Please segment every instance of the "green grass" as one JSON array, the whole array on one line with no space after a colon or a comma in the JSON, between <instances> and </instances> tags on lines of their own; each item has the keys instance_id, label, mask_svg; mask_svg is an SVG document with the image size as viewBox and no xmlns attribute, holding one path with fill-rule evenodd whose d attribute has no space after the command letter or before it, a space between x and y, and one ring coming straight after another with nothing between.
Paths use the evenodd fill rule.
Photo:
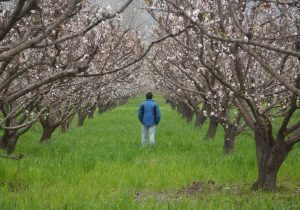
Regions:
<instances>
[{"instance_id":1,"label":"green grass","mask_svg":"<svg viewBox=\"0 0 300 210\"><path fill-rule=\"evenodd\" d=\"M195 129L192 124L188 124L160 98L158 98L162 114L162 120L156 132L156 144L152 147L140 147L140 133L141 127L137 119L137 109L142 99L131 99L127 104L101 115L96 113L93 119L87 119L82 129L74 126L65 134L55 133L52 141L39 145L40 128L36 127L21 138L15 153L25 153L24 159L20 161L0 159L0 209L171 209L300 209L300 194L296 192L300 187L300 173L299 169L300 147L298 146L293 150L279 172L278 179L278 193L254 192L250 190L251 183L256 179L257 172L255 154L254 141L248 136L239 136L236 143L234 155L224 156L222 149L223 132L219 130L216 137L213 141L203 141L207 125L200 129ZM187 193L187 188L194 182L200 182L204 186L194 194Z\"/></svg>"}]
</instances>

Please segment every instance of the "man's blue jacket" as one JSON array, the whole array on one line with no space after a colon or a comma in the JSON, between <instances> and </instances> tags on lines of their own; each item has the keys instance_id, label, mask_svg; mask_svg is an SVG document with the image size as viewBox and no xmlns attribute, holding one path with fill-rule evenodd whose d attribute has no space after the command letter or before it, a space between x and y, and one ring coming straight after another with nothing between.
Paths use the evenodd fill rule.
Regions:
<instances>
[{"instance_id":1,"label":"man's blue jacket","mask_svg":"<svg viewBox=\"0 0 300 210\"><path fill-rule=\"evenodd\" d=\"M138 112L138 117L142 124L146 126L151 127L159 124L161 116L159 107L156 102L152 99L148 99L144 101L143 101L140 106Z\"/></svg>"}]
</instances>

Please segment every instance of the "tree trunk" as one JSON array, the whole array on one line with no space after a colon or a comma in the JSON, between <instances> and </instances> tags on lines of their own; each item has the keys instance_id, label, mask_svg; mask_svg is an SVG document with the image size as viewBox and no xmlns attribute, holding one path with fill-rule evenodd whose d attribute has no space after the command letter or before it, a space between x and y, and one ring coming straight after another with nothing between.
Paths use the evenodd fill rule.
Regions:
<instances>
[{"instance_id":1,"label":"tree trunk","mask_svg":"<svg viewBox=\"0 0 300 210\"><path fill-rule=\"evenodd\" d=\"M88 114L88 118L92 119L94 115L94 113L96 109L97 105L96 107L96 104L92 106L89 110Z\"/></svg>"},{"instance_id":2,"label":"tree trunk","mask_svg":"<svg viewBox=\"0 0 300 210\"><path fill-rule=\"evenodd\" d=\"M172 109L175 110L176 108L176 103L175 102L171 100L167 100L167 103L169 103Z\"/></svg>"},{"instance_id":3,"label":"tree trunk","mask_svg":"<svg viewBox=\"0 0 300 210\"><path fill-rule=\"evenodd\" d=\"M196 112L196 116L195 127L199 127L198 128L202 126L206 120L207 118L202 112L198 112L197 114Z\"/></svg>"},{"instance_id":4,"label":"tree trunk","mask_svg":"<svg viewBox=\"0 0 300 210\"><path fill-rule=\"evenodd\" d=\"M78 112L78 116L77 127L82 127L87 116L87 114L85 110L81 110Z\"/></svg>"},{"instance_id":5,"label":"tree trunk","mask_svg":"<svg viewBox=\"0 0 300 210\"><path fill-rule=\"evenodd\" d=\"M108 107L108 103L103 103L101 107L101 113L103 113L107 111Z\"/></svg>"},{"instance_id":6,"label":"tree trunk","mask_svg":"<svg viewBox=\"0 0 300 210\"><path fill-rule=\"evenodd\" d=\"M181 116L187 120L187 123L190 123L192 120L193 116L193 112L190 108L190 107L186 105L186 104L182 102L180 105L179 112L183 115Z\"/></svg>"},{"instance_id":7,"label":"tree trunk","mask_svg":"<svg viewBox=\"0 0 300 210\"><path fill-rule=\"evenodd\" d=\"M208 117L204 115L204 112L208 110L209 108L210 110L210 105L209 107L206 101L203 104L203 105L200 111L196 112L196 118L195 127L201 127L205 122L207 118Z\"/></svg>"},{"instance_id":8,"label":"tree trunk","mask_svg":"<svg viewBox=\"0 0 300 210\"><path fill-rule=\"evenodd\" d=\"M72 122L72 116L71 118L66 120L61 123L61 129L62 133L65 133L68 129L69 131L70 126Z\"/></svg>"},{"instance_id":9,"label":"tree trunk","mask_svg":"<svg viewBox=\"0 0 300 210\"><path fill-rule=\"evenodd\" d=\"M268 139L272 138L264 128L258 128L258 126L255 130L256 152L257 161L258 165L258 177L256 181L252 185L251 190L259 190L276 191L276 185L277 175L280 167L290 151L291 151L292 147L287 146L284 141L278 141L270 143Z\"/></svg>"},{"instance_id":10,"label":"tree trunk","mask_svg":"<svg viewBox=\"0 0 300 210\"><path fill-rule=\"evenodd\" d=\"M216 117L209 117L210 120L209 127L204 139L205 140L213 139L214 138L217 131L218 123L218 121Z\"/></svg>"},{"instance_id":11,"label":"tree trunk","mask_svg":"<svg viewBox=\"0 0 300 210\"><path fill-rule=\"evenodd\" d=\"M0 140L0 149L2 149L6 151L10 154L14 152L16 144L19 138L19 135L16 134L17 131L15 130L5 130L3 135L2 136Z\"/></svg>"},{"instance_id":12,"label":"tree trunk","mask_svg":"<svg viewBox=\"0 0 300 210\"><path fill-rule=\"evenodd\" d=\"M103 104L101 103L97 103L98 109L98 113L102 114L103 112L102 108Z\"/></svg>"},{"instance_id":13,"label":"tree trunk","mask_svg":"<svg viewBox=\"0 0 300 210\"><path fill-rule=\"evenodd\" d=\"M17 142L19 138L19 136L17 135L12 135L9 140L7 146L7 152L10 154L12 154L15 150Z\"/></svg>"},{"instance_id":14,"label":"tree trunk","mask_svg":"<svg viewBox=\"0 0 300 210\"><path fill-rule=\"evenodd\" d=\"M55 127L48 124L46 124L42 126L43 129L41 139L40 137L40 141L41 143L47 140L51 139L52 133L54 132L55 128Z\"/></svg>"},{"instance_id":15,"label":"tree trunk","mask_svg":"<svg viewBox=\"0 0 300 210\"><path fill-rule=\"evenodd\" d=\"M225 124L224 129L225 134L224 137L224 141L223 150L224 154L229 154L233 152L234 150L234 145L237 131L237 127L233 125L227 125L227 128Z\"/></svg>"},{"instance_id":16,"label":"tree trunk","mask_svg":"<svg viewBox=\"0 0 300 210\"><path fill-rule=\"evenodd\" d=\"M185 118L184 114L184 110L183 105L182 103L179 103L177 109L177 111L181 114L182 118Z\"/></svg>"},{"instance_id":17,"label":"tree trunk","mask_svg":"<svg viewBox=\"0 0 300 210\"><path fill-rule=\"evenodd\" d=\"M16 145L18 141L20 136L27 132L31 127L33 125L27 125L27 126L21 129L15 130L5 130L0 140L0 149L2 149L6 150L9 154L13 153L16 147Z\"/></svg>"},{"instance_id":18,"label":"tree trunk","mask_svg":"<svg viewBox=\"0 0 300 210\"><path fill-rule=\"evenodd\" d=\"M186 115L187 123L193 122L192 121L194 113L189 107L186 107Z\"/></svg>"},{"instance_id":19,"label":"tree trunk","mask_svg":"<svg viewBox=\"0 0 300 210\"><path fill-rule=\"evenodd\" d=\"M0 149L7 150L8 140L8 136L5 134L3 134L0 140Z\"/></svg>"}]
</instances>

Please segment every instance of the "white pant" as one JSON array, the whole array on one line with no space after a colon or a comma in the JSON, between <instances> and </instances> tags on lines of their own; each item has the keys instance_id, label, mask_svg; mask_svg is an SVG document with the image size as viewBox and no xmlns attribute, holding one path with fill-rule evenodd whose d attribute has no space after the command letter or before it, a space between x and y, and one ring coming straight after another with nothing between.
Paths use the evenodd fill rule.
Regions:
<instances>
[{"instance_id":1,"label":"white pant","mask_svg":"<svg viewBox=\"0 0 300 210\"><path fill-rule=\"evenodd\" d=\"M147 136L147 131L149 131L149 136L150 144L154 144L155 143L154 139L155 135L155 126L150 127L142 125L142 143L143 145L146 144Z\"/></svg>"}]
</instances>

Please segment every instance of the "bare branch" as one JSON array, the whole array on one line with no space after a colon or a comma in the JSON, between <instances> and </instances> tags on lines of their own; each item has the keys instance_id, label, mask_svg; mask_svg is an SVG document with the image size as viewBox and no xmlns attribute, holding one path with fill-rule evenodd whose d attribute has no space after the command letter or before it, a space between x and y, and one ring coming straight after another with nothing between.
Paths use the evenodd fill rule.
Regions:
<instances>
[{"instance_id":1,"label":"bare branch","mask_svg":"<svg viewBox=\"0 0 300 210\"><path fill-rule=\"evenodd\" d=\"M101 23L107 20L115 18L118 14L122 13L129 5L133 0L127 0L127 2L123 5L115 12L112 14L108 14L96 21L92 23L88 26L85 28L81 30L76 33L66 36L55 41L50 43L44 43L38 44L33 47L37 48L42 48L57 44L64 42L70 39L72 39L76 37L81 36L85 34L90 30Z\"/></svg>"}]
</instances>

